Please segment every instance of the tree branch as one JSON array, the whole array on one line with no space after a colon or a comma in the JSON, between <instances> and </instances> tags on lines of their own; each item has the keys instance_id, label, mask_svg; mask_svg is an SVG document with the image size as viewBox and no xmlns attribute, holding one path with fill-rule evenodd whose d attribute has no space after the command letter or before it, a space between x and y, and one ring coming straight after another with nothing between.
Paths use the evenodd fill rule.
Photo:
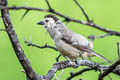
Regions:
<instances>
[{"instance_id":1,"label":"tree branch","mask_svg":"<svg viewBox=\"0 0 120 80\"><path fill-rule=\"evenodd\" d=\"M88 22L92 22L91 21L89 18L89 17L85 11L83 7L82 9L82 7L78 1L76 0L73 1L76 3L76 4L81 10L83 14Z\"/></svg>"},{"instance_id":2,"label":"tree branch","mask_svg":"<svg viewBox=\"0 0 120 80\"><path fill-rule=\"evenodd\" d=\"M89 39L93 41L93 40L101 38L104 38L113 34L109 33L105 33L105 34L97 36L92 35L87 37L89 38Z\"/></svg>"},{"instance_id":3,"label":"tree branch","mask_svg":"<svg viewBox=\"0 0 120 80\"><path fill-rule=\"evenodd\" d=\"M53 11L53 10L48 0L45 0L48 6L49 10L49 11Z\"/></svg>"},{"instance_id":4,"label":"tree branch","mask_svg":"<svg viewBox=\"0 0 120 80\"><path fill-rule=\"evenodd\" d=\"M120 59L118 60L112 65L104 72L100 74L98 80L103 80L103 78L113 71L119 64L120 66Z\"/></svg>"},{"instance_id":5,"label":"tree branch","mask_svg":"<svg viewBox=\"0 0 120 80\"><path fill-rule=\"evenodd\" d=\"M21 20L23 20L23 19L27 14L29 12L29 8L28 11L27 9L23 15L22 14Z\"/></svg>"},{"instance_id":6,"label":"tree branch","mask_svg":"<svg viewBox=\"0 0 120 80\"><path fill-rule=\"evenodd\" d=\"M118 41L117 44L117 46L118 50L117 48L118 55L119 60L120 58L120 43Z\"/></svg>"},{"instance_id":7,"label":"tree branch","mask_svg":"<svg viewBox=\"0 0 120 80\"><path fill-rule=\"evenodd\" d=\"M32 43L29 41L25 40L26 45L29 46L40 48L42 49L47 48L54 49L52 50L58 51L55 47L51 46L46 43L44 46L40 46L36 44Z\"/></svg>"},{"instance_id":8,"label":"tree branch","mask_svg":"<svg viewBox=\"0 0 120 80\"><path fill-rule=\"evenodd\" d=\"M120 57L114 64L110 66L107 70L100 74L98 79L101 80L103 80L103 78L113 71L117 66L120 67ZM119 43L117 43L118 50L118 54L119 54ZM119 56L120 55L118 55L118 56Z\"/></svg>"},{"instance_id":9,"label":"tree branch","mask_svg":"<svg viewBox=\"0 0 120 80\"><path fill-rule=\"evenodd\" d=\"M4 29L0 29L0 31L7 31Z\"/></svg>"},{"instance_id":10,"label":"tree branch","mask_svg":"<svg viewBox=\"0 0 120 80\"><path fill-rule=\"evenodd\" d=\"M91 68L83 68L83 69L75 73L71 73L71 74L72 75L65 80L70 80L79 75L80 75L85 72L92 70L95 70Z\"/></svg>"},{"instance_id":11,"label":"tree branch","mask_svg":"<svg viewBox=\"0 0 120 80\"><path fill-rule=\"evenodd\" d=\"M0 9L5 9L16 10L20 10L24 9L25 10L29 10L27 9L32 10L39 11L52 13L57 15L63 18L72 22L78 23L89 26L90 27L92 27L107 33L111 33L111 35L113 35L120 36L120 32L114 31L103 27L96 24L92 22L87 22L80 20L79 20L66 16L65 15L58 12L54 10L53 11L49 11L49 9L36 8L30 7L26 7L22 6L20 7L16 6L18 7L14 6L12 7L0 7Z\"/></svg>"},{"instance_id":12,"label":"tree branch","mask_svg":"<svg viewBox=\"0 0 120 80\"><path fill-rule=\"evenodd\" d=\"M67 61L63 61L53 64L53 67L48 71L47 75L43 76L45 80L46 78L48 80L52 79L52 78L57 71L60 70L67 68L73 67L74 68L77 66L69 63L71 62ZM71 79L75 77L75 75L76 75L80 74L86 71L90 71L88 70L91 69L89 70L103 71L105 71L109 69L109 66L101 65L98 64L90 61L84 60L80 60L80 65L78 66L87 66L89 68L89 69L85 69L84 69L81 71L77 73L76 72L72 78L70 78ZM111 72L118 75L120 75L120 69L119 71L120 66L116 68L114 68L116 69ZM76 62L72 62L75 64L76 64ZM68 80L70 79L68 77Z\"/></svg>"},{"instance_id":13,"label":"tree branch","mask_svg":"<svg viewBox=\"0 0 120 80\"><path fill-rule=\"evenodd\" d=\"M21 47L19 41L17 37L17 35L13 28L13 26L10 19L9 14L9 13L8 9L2 9L1 11L2 19L4 23L5 27L6 30L7 28L7 33L8 35L14 50L17 57L19 61L24 69L26 73L29 78L29 79L34 80L38 80L36 73L35 73L30 64L24 53L24 52ZM8 7L8 3L7 0L2 0L1 2L0 0L0 4L2 4L2 6L7 7Z\"/></svg>"}]
</instances>

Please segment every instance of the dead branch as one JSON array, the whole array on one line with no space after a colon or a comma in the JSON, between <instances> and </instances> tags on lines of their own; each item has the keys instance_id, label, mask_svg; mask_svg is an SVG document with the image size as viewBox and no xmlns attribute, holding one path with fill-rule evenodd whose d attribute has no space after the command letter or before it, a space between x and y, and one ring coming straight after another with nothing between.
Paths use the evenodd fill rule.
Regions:
<instances>
[{"instance_id":1,"label":"dead branch","mask_svg":"<svg viewBox=\"0 0 120 80\"><path fill-rule=\"evenodd\" d=\"M92 35L87 37L92 41L96 39L108 37L107 36L113 35L110 33L105 33L105 34L97 36Z\"/></svg>"},{"instance_id":2,"label":"dead branch","mask_svg":"<svg viewBox=\"0 0 120 80\"><path fill-rule=\"evenodd\" d=\"M51 46L46 43L44 46L40 46L36 44L30 42L26 40L25 41L26 45L29 46L36 47L41 49L48 48L52 49L56 51L58 51L55 47Z\"/></svg>"},{"instance_id":3,"label":"dead branch","mask_svg":"<svg viewBox=\"0 0 120 80\"><path fill-rule=\"evenodd\" d=\"M29 79L34 80L38 80L36 73L35 73L30 64L24 53L24 52L21 47L19 41L17 37L17 35L13 28L13 26L10 19L9 14L9 13L8 9L2 9L1 11L2 19L4 23L5 27L6 30L7 28L7 33L8 35L14 50L17 57L19 61L24 69L26 73L29 78ZM0 0L0 4L2 4L2 6L7 7L8 7L8 3L7 0L2 0L1 2Z\"/></svg>"},{"instance_id":4,"label":"dead branch","mask_svg":"<svg viewBox=\"0 0 120 80\"><path fill-rule=\"evenodd\" d=\"M96 24L92 22L87 22L80 20L75 19L64 15L64 14L58 12L53 9L52 11L48 9L36 8L23 6L19 7L18 6L14 6L12 7L0 7L0 9L7 9L5 8L12 10L30 10L39 11L52 13L57 15L65 19L66 20L73 22L78 23L89 26L90 27L92 27L107 33L110 33L112 35L120 36L120 32L114 31L103 27Z\"/></svg>"},{"instance_id":5,"label":"dead branch","mask_svg":"<svg viewBox=\"0 0 120 80\"><path fill-rule=\"evenodd\" d=\"M104 77L106 76L110 73L118 66L119 67L120 64L120 58L112 65L105 71L99 75L99 78L98 78L99 80L103 80ZM118 54L120 54L119 51L120 48L119 48L119 43L117 43L117 47L118 47ZM119 55L118 56L119 56Z\"/></svg>"},{"instance_id":6,"label":"dead branch","mask_svg":"<svg viewBox=\"0 0 120 80\"><path fill-rule=\"evenodd\" d=\"M7 31L4 29L0 29L0 31Z\"/></svg>"},{"instance_id":7,"label":"dead branch","mask_svg":"<svg viewBox=\"0 0 120 80\"><path fill-rule=\"evenodd\" d=\"M78 76L79 75L80 75L85 72L92 70L95 70L91 68L83 68L83 69L77 72L73 73L71 71L70 76L71 77L69 77L65 80L69 80L73 79L73 78Z\"/></svg>"},{"instance_id":8,"label":"dead branch","mask_svg":"<svg viewBox=\"0 0 120 80\"><path fill-rule=\"evenodd\" d=\"M79 8L80 8L83 13L85 17L88 22L92 22L91 21L89 18L89 17L85 11L83 7L82 9L82 7L78 1L76 0L74 0L74 1Z\"/></svg>"}]
</instances>

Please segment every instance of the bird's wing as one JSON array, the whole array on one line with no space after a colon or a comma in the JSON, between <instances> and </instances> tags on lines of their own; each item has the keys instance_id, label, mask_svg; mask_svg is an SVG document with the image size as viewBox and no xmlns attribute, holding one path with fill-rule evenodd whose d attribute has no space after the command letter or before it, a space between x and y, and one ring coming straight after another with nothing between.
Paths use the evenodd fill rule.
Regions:
<instances>
[{"instance_id":1,"label":"bird's wing","mask_svg":"<svg viewBox=\"0 0 120 80\"><path fill-rule=\"evenodd\" d=\"M93 55L105 60L106 61L110 63L112 62L110 61L103 56L93 51L90 45L90 43L86 38L81 35L71 31L69 32L65 31L68 33L64 33L62 39L63 41L73 46L82 51L84 51L92 54Z\"/></svg>"},{"instance_id":2,"label":"bird's wing","mask_svg":"<svg viewBox=\"0 0 120 80\"><path fill-rule=\"evenodd\" d=\"M83 49L84 52L84 49L92 49L90 46L90 42L84 37L81 35L71 31L66 31L66 33L63 33L62 36L62 40L66 42L67 43L68 43L73 46L79 49Z\"/></svg>"}]
</instances>

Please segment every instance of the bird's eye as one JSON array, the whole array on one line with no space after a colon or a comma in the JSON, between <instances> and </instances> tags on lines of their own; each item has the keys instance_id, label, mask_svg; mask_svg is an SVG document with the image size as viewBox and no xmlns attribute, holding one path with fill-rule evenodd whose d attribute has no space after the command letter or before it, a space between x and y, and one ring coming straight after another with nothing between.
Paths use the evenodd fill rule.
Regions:
<instances>
[{"instance_id":1,"label":"bird's eye","mask_svg":"<svg viewBox=\"0 0 120 80\"><path fill-rule=\"evenodd\" d=\"M45 22L48 22L50 20L45 20Z\"/></svg>"}]
</instances>

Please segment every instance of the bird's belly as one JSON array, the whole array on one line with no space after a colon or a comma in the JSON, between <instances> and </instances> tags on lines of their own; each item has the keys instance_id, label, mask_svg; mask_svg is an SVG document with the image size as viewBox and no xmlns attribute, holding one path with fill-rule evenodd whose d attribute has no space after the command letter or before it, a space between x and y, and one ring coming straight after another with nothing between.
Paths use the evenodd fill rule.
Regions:
<instances>
[{"instance_id":1,"label":"bird's belly","mask_svg":"<svg viewBox=\"0 0 120 80\"><path fill-rule=\"evenodd\" d=\"M79 57L80 55L80 51L72 46L62 41L58 42L60 43L57 42L56 46L60 53L64 56L66 56L71 59L75 59Z\"/></svg>"}]
</instances>

